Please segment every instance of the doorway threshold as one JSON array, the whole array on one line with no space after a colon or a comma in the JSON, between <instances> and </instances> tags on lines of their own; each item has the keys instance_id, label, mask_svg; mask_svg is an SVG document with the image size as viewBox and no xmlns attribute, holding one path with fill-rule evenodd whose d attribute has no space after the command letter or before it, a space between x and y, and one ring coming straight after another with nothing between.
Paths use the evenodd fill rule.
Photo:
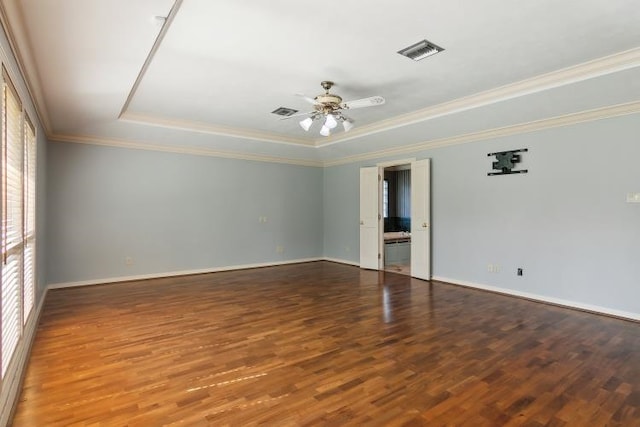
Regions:
<instances>
[{"instance_id":1,"label":"doorway threshold","mask_svg":"<svg viewBox=\"0 0 640 427\"><path fill-rule=\"evenodd\" d=\"M411 274L410 264L389 264L384 267L384 271L391 272L410 276Z\"/></svg>"}]
</instances>

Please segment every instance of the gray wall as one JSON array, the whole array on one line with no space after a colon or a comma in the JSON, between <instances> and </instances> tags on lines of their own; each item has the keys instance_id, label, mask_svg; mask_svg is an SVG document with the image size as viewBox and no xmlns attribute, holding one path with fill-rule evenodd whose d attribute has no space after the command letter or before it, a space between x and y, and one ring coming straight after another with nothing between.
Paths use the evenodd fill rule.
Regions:
<instances>
[{"instance_id":1,"label":"gray wall","mask_svg":"<svg viewBox=\"0 0 640 427\"><path fill-rule=\"evenodd\" d=\"M322 186L323 169L319 168L97 146L69 143L50 143L48 151L48 247L47 278L50 284L118 278L149 274L158 274L309 258L322 256L323 233ZM126 265L125 257L133 258L133 265ZM283 246L284 253L276 252L277 246ZM266 217L268 222L259 222L259 217Z\"/></svg>"},{"instance_id":2,"label":"gray wall","mask_svg":"<svg viewBox=\"0 0 640 427\"><path fill-rule=\"evenodd\" d=\"M359 258L359 167L375 165L377 160L321 169L317 168L54 142L48 146L47 279L49 283L85 281L318 257L322 256L357 263ZM640 313L640 205L625 203L626 192L640 192L640 170L634 162L640 157L640 116L631 115L537 132L401 155L400 159L432 157L432 205L433 275L439 277L632 313ZM492 164L487 152L528 147L521 167L529 169L529 174L492 177L486 175ZM498 273L487 272L487 264L499 265ZM524 277L515 276L517 267L524 268ZM134 265L125 266L125 257L133 257ZM284 254L276 253L276 246L284 246ZM262 215L268 218L266 223L257 222Z\"/></svg>"},{"instance_id":3,"label":"gray wall","mask_svg":"<svg viewBox=\"0 0 640 427\"><path fill-rule=\"evenodd\" d=\"M434 276L591 305L640 315L640 205L625 202L627 192L640 192L640 115L629 115L620 117L479 142L405 154L399 157L432 158L432 270ZM376 161L325 168L324 180L324 248L326 257L358 262L358 193L359 167L376 165ZM528 147L521 167L529 170L528 174L486 177L491 168L490 152ZM487 264L499 265L499 273L488 273ZM515 276L517 267L525 269L522 277Z\"/></svg>"}]
</instances>

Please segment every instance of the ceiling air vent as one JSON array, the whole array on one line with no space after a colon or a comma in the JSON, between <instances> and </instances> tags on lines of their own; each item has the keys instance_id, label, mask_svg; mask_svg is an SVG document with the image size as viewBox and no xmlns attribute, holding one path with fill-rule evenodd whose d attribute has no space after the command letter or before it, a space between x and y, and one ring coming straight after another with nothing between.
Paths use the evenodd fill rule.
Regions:
<instances>
[{"instance_id":1,"label":"ceiling air vent","mask_svg":"<svg viewBox=\"0 0 640 427\"><path fill-rule=\"evenodd\" d=\"M411 59L415 61L421 60L425 58L433 55L444 50L444 49L432 43L427 40L423 40L399 51L398 53Z\"/></svg>"},{"instance_id":2,"label":"ceiling air vent","mask_svg":"<svg viewBox=\"0 0 640 427\"><path fill-rule=\"evenodd\" d=\"M298 112L298 110L293 109L285 107L280 107L275 110L271 113L281 116L286 116L284 117L290 116Z\"/></svg>"}]
</instances>

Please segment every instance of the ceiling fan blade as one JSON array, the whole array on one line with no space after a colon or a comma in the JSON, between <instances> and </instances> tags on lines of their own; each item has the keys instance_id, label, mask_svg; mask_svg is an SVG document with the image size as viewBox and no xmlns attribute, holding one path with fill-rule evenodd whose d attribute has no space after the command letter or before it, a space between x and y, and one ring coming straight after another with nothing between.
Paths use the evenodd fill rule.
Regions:
<instances>
[{"instance_id":1,"label":"ceiling fan blade","mask_svg":"<svg viewBox=\"0 0 640 427\"><path fill-rule=\"evenodd\" d=\"M301 116L309 115L315 113L316 113L315 109L314 111L305 112L303 113L299 113L284 117L283 117L279 120L285 120Z\"/></svg>"},{"instance_id":2,"label":"ceiling fan blade","mask_svg":"<svg viewBox=\"0 0 640 427\"><path fill-rule=\"evenodd\" d=\"M318 105L319 103L314 99L310 97L303 94L298 94L294 94L299 97L300 97L309 103L314 105Z\"/></svg>"},{"instance_id":3,"label":"ceiling fan blade","mask_svg":"<svg viewBox=\"0 0 640 427\"><path fill-rule=\"evenodd\" d=\"M385 103L385 99L380 96L375 96L346 102L342 104L342 107L348 109L362 108L364 107L377 106L381 105Z\"/></svg>"}]
</instances>

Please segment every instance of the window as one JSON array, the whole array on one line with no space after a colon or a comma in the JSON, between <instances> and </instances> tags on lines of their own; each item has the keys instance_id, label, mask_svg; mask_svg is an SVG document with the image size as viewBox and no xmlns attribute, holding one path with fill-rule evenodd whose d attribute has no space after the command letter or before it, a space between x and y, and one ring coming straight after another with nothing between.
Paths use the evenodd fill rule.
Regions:
<instances>
[{"instance_id":1,"label":"window","mask_svg":"<svg viewBox=\"0 0 640 427\"><path fill-rule=\"evenodd\" d=\"M0 310L2 323L1 346L1 373L4 378L8 366L21 338L23 326L32 310L34 299L35 271L35 211L36 139L34 126L24 111L18 95L4 67L3 66L2 97L2 147L1 151L2 191L2 226L1 243L2 255L1 278L2 286Z\"/></svg>"}]
</instances>

